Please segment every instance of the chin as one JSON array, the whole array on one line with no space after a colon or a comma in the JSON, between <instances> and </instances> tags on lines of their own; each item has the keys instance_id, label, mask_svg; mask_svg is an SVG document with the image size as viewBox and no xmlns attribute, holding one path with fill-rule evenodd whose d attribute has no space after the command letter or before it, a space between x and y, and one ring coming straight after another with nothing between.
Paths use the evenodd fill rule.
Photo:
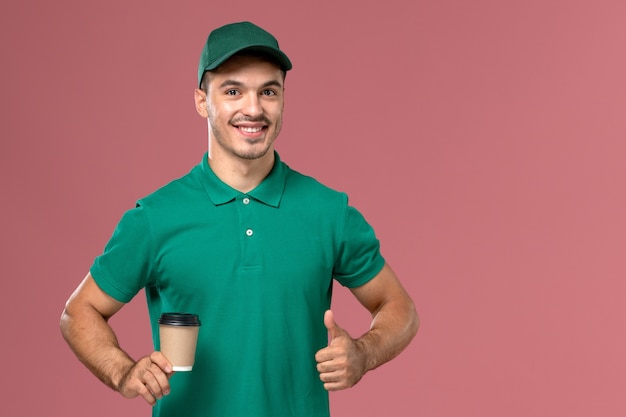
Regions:
<instances>
[{"instance_id":1,"label":"chin","mask_svg":"<svg viewBox=\"0 0 626 417\"><path fill-rule=\"evenodd\" d=\"M259 159L263 157L268 153L269 149L270 148L265 148L267 149L259 150L253 150L238 152L235 154L239 157L243 159L250 160L254 160Z\"/></svg>"}]
</instances>

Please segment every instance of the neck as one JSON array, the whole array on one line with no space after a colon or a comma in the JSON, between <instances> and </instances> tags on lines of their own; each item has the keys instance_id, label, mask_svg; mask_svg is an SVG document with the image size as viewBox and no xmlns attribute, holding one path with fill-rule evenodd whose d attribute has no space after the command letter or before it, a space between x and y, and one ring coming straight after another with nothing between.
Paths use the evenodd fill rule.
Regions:
<instances>
[{"instance_id":1,"label":"neck","mask_svg":"<svg viewBox=\"0 0 626 417\"><path fill-rule=\"evenodd\" d=\"M269 173L273 167L274 163L274 152L271 148L263 157L252 160L248 160L237 157L233 155L226 156L221 154L221 152L213 152L209 149L208 159L208 163L212 170L219 179L231 187L243 193L247 193L257 187Z\"/></svg>"}]
</instances>

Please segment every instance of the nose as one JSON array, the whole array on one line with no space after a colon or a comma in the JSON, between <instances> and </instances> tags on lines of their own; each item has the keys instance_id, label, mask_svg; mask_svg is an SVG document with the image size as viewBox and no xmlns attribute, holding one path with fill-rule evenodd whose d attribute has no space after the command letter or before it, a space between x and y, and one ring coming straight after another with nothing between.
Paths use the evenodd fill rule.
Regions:
<instances>
[{"instance_id":1,"label":"nose","mask_svg":"<svg viewBox=\"0 0 626 417\"><path fill-rule=\"evenodd\" d=\"M248 116L255 117L261 115L263 112L261 101L259 95L255 93L251 93L246 95L244 100L242 112Z\"/></svg>"}]
</instances>

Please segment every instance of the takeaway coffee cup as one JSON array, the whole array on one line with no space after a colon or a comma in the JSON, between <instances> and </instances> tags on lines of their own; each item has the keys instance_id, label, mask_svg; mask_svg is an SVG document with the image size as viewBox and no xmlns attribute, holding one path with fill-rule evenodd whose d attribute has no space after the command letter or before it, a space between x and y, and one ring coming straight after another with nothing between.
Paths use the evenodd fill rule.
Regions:
<instances>
[{"instance_id":1,"label":"takeaway coffee cup","mask_svg":"<svg viewBox=\"0 0 626 417\"><path fill-rule=\"evenodd\" d=\"M160 350L167 359L172 363L174 371L191 371L194 366L196 346L198 337L200 322L198 315L186 313L163 313L159 319Z\"/></svg>"}]
</instances>

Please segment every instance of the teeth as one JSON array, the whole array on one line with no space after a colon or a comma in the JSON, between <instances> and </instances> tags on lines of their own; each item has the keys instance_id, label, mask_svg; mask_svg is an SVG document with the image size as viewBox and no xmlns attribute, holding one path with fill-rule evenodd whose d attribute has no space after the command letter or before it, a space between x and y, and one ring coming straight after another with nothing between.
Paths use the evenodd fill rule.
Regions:
<instances>
[{"instance_id":1,"label":"teeth","mask_svg":"<svg viewBox=\"0 0 626 417\"><path fill-rule=\"evenodd\" d=\"M254 133L258 132L262 130L262 127L238 127L245 132L250 133Z\"/></svg>"}]
</instances>

